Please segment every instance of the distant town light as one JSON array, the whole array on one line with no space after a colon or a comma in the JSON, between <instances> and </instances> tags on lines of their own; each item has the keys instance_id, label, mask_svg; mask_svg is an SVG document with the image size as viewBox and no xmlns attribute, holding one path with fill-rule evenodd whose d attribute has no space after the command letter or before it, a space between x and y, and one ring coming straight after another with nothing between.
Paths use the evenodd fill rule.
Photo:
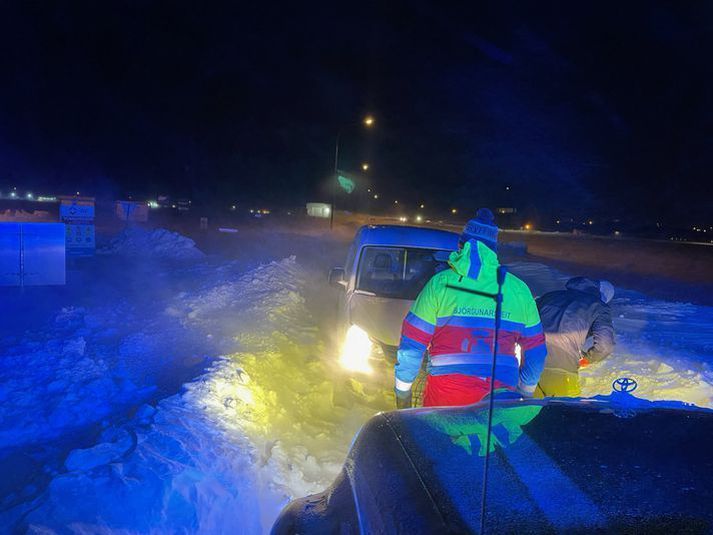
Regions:
<instances>
[{"instance_id":1,"label":"distant town light","mask_svg":"<svg viewBox=\"0 0 713 535\"><path fill-rule=\"evenodd\" d=\"M29 191L26 195L27 199L33 199L33 194L30 192Z\"/></svg>"},{"instance_id":2,"label":"distant town light","mask_svg":"<svg viewBox=\"0 0 713 535\"><path fill-rule=\"evenodd\" d=\"M157 209L159 208L159 204L157 201L153 200L149 200L147 203L150 209Z\"/></svg>"},{"instance_id":3,"label":"distant town light","mask_svg":"<svg viewBox=\"0 0 713 535\"><path fill-rule=\"evenodd\" d=\"M376 199L380 198L379 197L378 194L374 194L373 198Z\"/></svg>"},{"instance_id":4,"label":"distant town light","mask_svg":"<svg viewBox=\"0 0 713 535\"><path fill-rule=\"evenodd\" d=\"M415 219L416 219L416 222L422 222L423 219L421 215L417 215Z\"/></svg>"},{"instance_id":5,"label":"distant town light","mask_svg":"<svg viewBox=\"0 0 713 535\"><path fill-rule=\"evenodd\" d=\"M364 122L363 120L365 126L370 127L374 125L375 121L373 116L369 115L368 115L364 118Z\"/></svg>"},{"instance_id":6,"label":"distant town light","mask_svg":"<svg viewBox=\"0 0 713 535\"><path fill-rule=\"evenodd\" d=\"M398 204L400 202L398 200L394 200L394 204Z\"/></svg>"},{"instance_id":7,"label":"distant town light","mask_svg":"<svg viewBox=\"0 0 713 535\"><path fill-rule=\"evenodd\" d=\"M14 198L16 197L16 193L17 192L13 191L10 193L10 197Z\"/></svg>"},{"instance_id":8,"label":"distant town light","mask_svg":"<svg viewBox=\"0 0 713 535\"><path fill-rule=\"evenodd\" d=\"M365 162L361 164L363 165L361 166L363 171L367 171L369 168L369 164Z\"/></svg>"},{"instance_id":9,"label":"distant town light","mask_svg":"<svg viewBox=\"0 0 713 535\"><path fill-rule=\"evenodd\" d=\"M558 224L559 225L561 221L558 219L557 221L556 219L556 224Z\"/></svg>"},{"instance_id":10,"label":"distant town light","mask_svg":"<svg viewBox=\"0 0 713 535\"><path fill-rule=\"evenodd\" d=\"M588 223L589 225L593 225L594 221L593 223L593 220L589 220Z\"/></svg>"},{"instance_id":11,"label":"distant town light","mask_svg":"<svg viewBox=\"0 0 713 535\"><path fill-rule=\"evenodd\" d=\"M506 186L505 190L506 189L508 192L510 190L510 186Z\"/></svg>"},{"instance_id":12,"label":"distant town light","mask_svg":"<svg viewBox=\"0 0 713 535\"><path fill-rule=\"evenodd\" d=\"M451 211L452 214L456 214L457 213L457 209L455 208L454 207Z\"/></svg>"},{"instance_id":13,"label":"distant town light","mask_svg":"<svg viewBox=\"0 0 713 535\"><path fill-rule=\"evenodd\" d=\"M424 204L420 204L420 208L423 209L425 208L425 205Z\"/></svg>"},{"instance_id":14,"label":"distant town light","mask_svg":"<svg viewBox=\"0 0 713 535\"><path fill-rule=\"evenodd\" d=\"M531 223L527 223L524 225L524 229L527 230L532 230L533 227Z\"/></svg>"}]
</instances>

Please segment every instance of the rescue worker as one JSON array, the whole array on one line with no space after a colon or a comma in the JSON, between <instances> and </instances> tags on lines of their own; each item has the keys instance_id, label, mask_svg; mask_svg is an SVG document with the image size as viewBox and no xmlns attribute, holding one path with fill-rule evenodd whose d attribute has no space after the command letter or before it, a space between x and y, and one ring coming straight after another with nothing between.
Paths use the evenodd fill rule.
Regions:
<instances>
[{"instance_id":1,"label":"rescue worker","mask_svg":"<svg viewBox=\"0 0 713 535\"><path fill-rule=\"evenodd\" d=\"M492 211L481 207L475 217L466 224L460 237L459 250L451 253L448 262L449 268L435 274L426 284L404 320L395 369L395 389L398 408L410 407L412 384L419 372L424 354L429 353L423 406L468 405L479 401L490 392L496 304L492 296L498 293L497 229ZM506 273L503 281L501 325L494 387L520 392L523 396L532 396L544 365L546 354L545 342L536 305L527 285L511 273ZM520 348L521 357L516 350L516 343Z\"/></svg>"},{"instance_id":2,"label":"rescue worker","mask_svg":"<svg viewBox=\"0 0 713 535\"><path fill-rule=\"evenodd\" d=\"M601 361L611 354L615 343L611 314L610 302L614 294L614 287L607 281L599 281L577 276L569 280L562 291L549 292L538 298L537 303L545 334L548 355L537 391L537 397L553 396L578 397L581 393L579 379L579 369L592 363ZM586 341L591 335L593 343L592 347L583 352Z\"/></svg>"}]
</instances>

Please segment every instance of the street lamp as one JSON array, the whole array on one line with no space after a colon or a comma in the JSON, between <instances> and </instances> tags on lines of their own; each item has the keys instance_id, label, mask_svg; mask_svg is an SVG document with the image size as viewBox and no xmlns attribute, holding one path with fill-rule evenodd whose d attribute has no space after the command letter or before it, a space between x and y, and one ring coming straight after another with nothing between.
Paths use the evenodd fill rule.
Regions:
<instances>
[{"instance_id":1,"label":"street lamp","mask_svg":"<svg viewBox=\"0 0 713 535\"><path fill-rule=\"evenodd\" d=\"M335 143L334 175L332 193L333 191L332 200L332 204L330 212L330 230L333 230L333 225L337 192L338 176L338 164L340 141L343 130L349 127L356 126L360 124L370 129L375 124L375 120L372 115L368 115L359 123L351 123L341 126L337 132ZM367 165L367 169L369 164L362 164Z\"/></svg>"},{"instance_id":2,"label":"street lamp","mask_svg":"<svg viewBox=\"0 0 713 535\"><path fill-rule=\"evenodd\" d=\"M363 171L368 171L369 167L369 164L365 162L366 163L362 163L362 167L361 165Z\"/></svg>"}]
</instances>

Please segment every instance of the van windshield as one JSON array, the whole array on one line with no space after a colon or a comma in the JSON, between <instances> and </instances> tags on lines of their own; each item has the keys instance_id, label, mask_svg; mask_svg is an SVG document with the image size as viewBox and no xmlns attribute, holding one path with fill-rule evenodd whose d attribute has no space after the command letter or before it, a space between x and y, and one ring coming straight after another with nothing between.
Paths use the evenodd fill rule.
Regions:
<instances>
[{"instance_id":1,"label":"van windshield","mask_svg":"<svg viewBox=\"0 0 713 535\"><path fill-rule=\"evenodd\" d=\"M359 265L356 289L372 293L378 296L414 300L428 280L437 272L447 267L448 251L418 248L388 247L365 247L362 251Z\"/></svg>"}]
</instances>

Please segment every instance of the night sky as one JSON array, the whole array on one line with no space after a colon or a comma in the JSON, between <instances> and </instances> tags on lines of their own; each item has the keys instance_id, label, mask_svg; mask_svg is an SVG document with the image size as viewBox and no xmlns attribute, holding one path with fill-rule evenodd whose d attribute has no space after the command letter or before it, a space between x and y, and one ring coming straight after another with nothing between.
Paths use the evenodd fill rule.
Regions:
<instances>
[{"instance_id":1,"label":"night sky","mask_svg":"<svg viewBox=\"0 0 713 535\"><path fill-rule=\"evenodd\" d=\"M200 199L261 199L279 205L321 198L333 164L334 138L339 127L374 112L378 126L368 133L357 126L344 130L341 169L356 171L361 161L370 161L370 183L384 198L439 207L515 206L544 218L590 215L688 223L710 221L713 159L713 2L468 2L450 9L441 2L328 3L242 6L240 2L136 2L3 2L0 6L0 190L12 185L54 192L84 191L109 195L170 193Z\"/></svg>"}]
</instances>

